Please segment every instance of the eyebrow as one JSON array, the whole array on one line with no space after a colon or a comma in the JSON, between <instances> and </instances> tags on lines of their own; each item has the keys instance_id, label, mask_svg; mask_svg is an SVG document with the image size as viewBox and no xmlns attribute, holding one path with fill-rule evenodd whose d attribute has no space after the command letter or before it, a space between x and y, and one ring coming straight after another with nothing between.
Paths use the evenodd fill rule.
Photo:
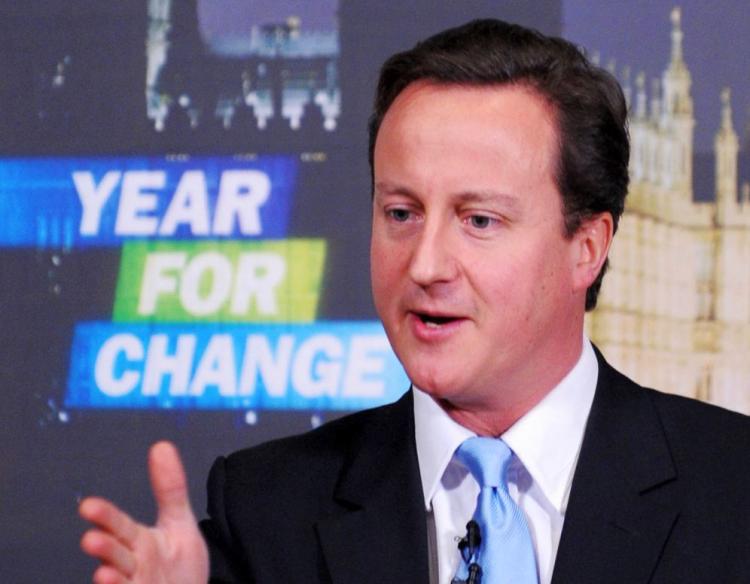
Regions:
<instances>
[{"instance_id":1,"label":"eyebrow","mask_svg":"<svg viewBox=\"0 0 750 584\"><path fill-rule=\"evenodd\" d=\"M517 196L493 190L481 190L468 190L457 193L455 197L460 202L497 202L511 210L520 210L521 206L521 201ZM374 193L400 195L417 198L417 196L412 190L406 187L382 181L374 184Z\"/></svg>"},{"instance_id":2,"label":"eyebrow","mask_svg":"<svg viewBox=\"0 0 750 584\"><path fill-rule=\"evenodd\" d=\"M404 187L400 187L394 184L380 181L374 184L373 193L394 194L401 194L409 196L414 195L410 189Z\"/></svg>"},{"instance_id":3,"label":"eyebrow","mask_svg":"<svg viewBox=\"0 0 750 584\"><path fill-rule=\"evenodd\" d=\"M456 197L463 202L498 202L510 209L520 209L521 205L520 199L516 196L496 191L488 190L479 190L477 191L467 191L459 193Z\"/></svg>"}]
</instances>

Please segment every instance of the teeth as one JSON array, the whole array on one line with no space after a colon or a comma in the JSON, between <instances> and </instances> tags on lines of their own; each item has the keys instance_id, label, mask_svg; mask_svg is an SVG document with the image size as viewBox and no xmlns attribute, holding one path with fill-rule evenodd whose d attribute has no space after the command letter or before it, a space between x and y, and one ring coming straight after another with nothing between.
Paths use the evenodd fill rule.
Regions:
<instances>
[{"instance_id":1,"label":"teeth","mask_svg":"<svg viewBox=\"0 0 750 584\"><path fill-rule=\"evenodd\" d=\"M425 325L431 328L437 328L447 323L451 320L453 320L448 317L434 316L423 314L418 316Z\"/></svg>"},{"instance_id":2,"label":"teeth","mask_svg":"<svg viewBox=\"0 0 750 584\"><path fill-rule=\"evenodd\" d=\"M451 322L455 320L455 318L448 316L438 316L422 313L415 313L418 317L427 327L434 328L438 328Z\"/></svg>"}]
</instances>

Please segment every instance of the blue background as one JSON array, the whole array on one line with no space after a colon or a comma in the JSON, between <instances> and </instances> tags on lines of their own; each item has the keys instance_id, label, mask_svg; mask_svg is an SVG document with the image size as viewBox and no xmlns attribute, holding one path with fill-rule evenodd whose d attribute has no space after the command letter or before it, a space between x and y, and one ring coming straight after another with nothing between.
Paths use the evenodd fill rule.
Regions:
<instances>
[{"instance_id":1,"label":"blue background","mask_svg":"<svg viewBox=\"0 0 750 584\"><path fill-rule=\"evenodd\" d=\"M114 232L122 183L122 177L102 208L99 229L97 235L81 235L79 228L83 209L72 178L72 172L82 171L91 172L95 184L99 185L105 174L110 171L163 171L166 175L165 187L154 192L158 194L157 207L149 215L159 218L163 216L183 173L189 170L200 170L205 174L209 205L209 223L215 209L221 175L224 170L258 170L267 174L271 183L271 193L260 209L262 232L252 236L242 235L236 221L230 234L218 236L209 235L205 238L220 239L243 237L282 238L287 235L288 224L297 171L297 157L276 155L263 157L251 163L226 157L209 157L201 156L182 161L172 161L154 157L119 157L79 158L59 157L0 159L0 217L5 217L0 234L0 247L23 246L66 249L88 246L120 246L124 240L141 238L119 236ZM172 239L199 239L181 229Z\"/></svg>"}]
</instances>

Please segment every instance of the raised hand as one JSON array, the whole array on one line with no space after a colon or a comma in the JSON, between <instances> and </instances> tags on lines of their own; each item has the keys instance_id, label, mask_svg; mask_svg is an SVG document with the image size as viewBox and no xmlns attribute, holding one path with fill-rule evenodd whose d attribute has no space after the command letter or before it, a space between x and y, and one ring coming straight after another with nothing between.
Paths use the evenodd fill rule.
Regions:
<instances>
[{"instance_id":1,"label":"raised hand","mask_svg":"<svg viewBox=\"0 0 750 584\"><path fill-rule=\"evenodd\" d=\"M208 579L208 553L189 502L185 474L176 448L169 442L161 442L152 446L149 453L149 474L158 512L156 524L151 527L139 523L107 500L94 497L83 500L79 507L80 515L95 526L82 536L81 548L102 563L94 573L93 581L98 584L205 584Z\"/></svg>"}]
</instances>

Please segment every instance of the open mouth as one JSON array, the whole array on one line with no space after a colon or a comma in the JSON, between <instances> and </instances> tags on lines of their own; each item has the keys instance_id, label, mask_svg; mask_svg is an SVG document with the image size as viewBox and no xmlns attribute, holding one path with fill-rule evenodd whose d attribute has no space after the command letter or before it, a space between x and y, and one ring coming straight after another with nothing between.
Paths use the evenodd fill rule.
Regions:
<instances>
[{"instance_id":1,"label":"open mouth","mask_svg":"<svg viewBox=\"0 0 750 584\"><path fill-rule=\"evenodd\" d=\"M422 323L429 327L437 327L459 320L455 317L445 316L432 315L424 313L414 313L420 319Z\"/></svg>"}]
</instances>

